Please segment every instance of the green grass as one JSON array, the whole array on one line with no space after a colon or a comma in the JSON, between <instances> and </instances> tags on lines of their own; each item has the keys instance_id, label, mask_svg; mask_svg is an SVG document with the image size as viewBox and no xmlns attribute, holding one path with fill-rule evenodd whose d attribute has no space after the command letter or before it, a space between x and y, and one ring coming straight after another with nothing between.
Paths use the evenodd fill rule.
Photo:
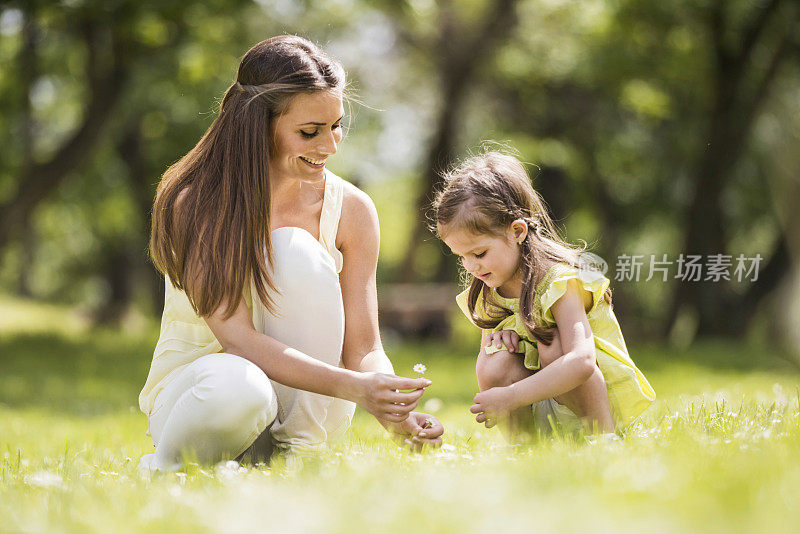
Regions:
<instances>
[{"instance_id":1,"label":"green grass","mask_svg":"<svg viewBox=\"0 0 800 534\"><path fill-rule=\"evenodd\" d=\"M627 432L621 444L590 444L566 436L520 446L508 446L496 430L486 430L473 422L467 408L476 388L473 370L474 335L458 332L459 342L391 343L388 349L399 373L411 374L411 365L423 361L434 384L425 397L447 428L447 447L422 454L408 453L386 438L377 424L360 411L346 440L301 464L274 463L240 470L190 464L184 472L148 478L135 473L139 455L152 450L144 416L135 409L137 394L146 376L157 325L146 322L120 330L92 330L78 314L62 308L0 298L0 532L250 532L259 529L281 532L349 532L363 530L382 532L702 532L793 532L800 523L800 412L798 401L799 372L782 357L762 347L732 342L705 343L677 352L661 346L632 346L631 353L659 394L659 401Z\"/></svg>"}]
</instances>

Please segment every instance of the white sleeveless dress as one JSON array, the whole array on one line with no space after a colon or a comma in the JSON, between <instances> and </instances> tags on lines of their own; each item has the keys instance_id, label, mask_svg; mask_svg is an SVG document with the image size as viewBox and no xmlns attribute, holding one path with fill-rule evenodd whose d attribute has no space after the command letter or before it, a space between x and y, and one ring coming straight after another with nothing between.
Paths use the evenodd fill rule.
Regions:
<instances>
[{"instance_id":1,"label":"white sleeveless dress","mask_svg":"<svg viewBox=\"0 0 800 534\"><path fill-rule=\"evenodd\" d=\"M344 313L338 275L342 268L343 258L335 243L341 213L344 183L342 179L327 170L318 241L305 229L293 227L278 228L271 233L274 262L272 274L278 293L273 295L279 315L275 316L268 313L252 287L244 296L257 330L328 364L340 366L344 331ZM167 278L161 330L148 377L139 397L140 409L150 417L151 433L156 441L167 430L162 427L176 418L161 406L169 400L177 402L178 392L174 391L159 397L182 374L185 382L187 368L205 356L221 354L222 347L204 320L195 313L184 293L174 288ZM270 431L277 442L287 447L305 448L318 446L327 439L342 434L349 426L355 407L353 403L295 389L270 381L277 401L277 414L267 416L273 422ZM227 361L238 356L226 355Z\"/></svg>"}]
</instances>

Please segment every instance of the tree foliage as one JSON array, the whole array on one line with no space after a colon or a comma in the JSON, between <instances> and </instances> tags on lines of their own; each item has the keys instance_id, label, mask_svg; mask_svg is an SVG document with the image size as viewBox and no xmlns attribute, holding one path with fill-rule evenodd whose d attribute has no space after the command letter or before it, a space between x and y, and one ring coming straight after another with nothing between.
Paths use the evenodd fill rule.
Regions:
<instances>
[{"instance_id":1,"label":"tree foliage","mask_svg":"<svg viewBox=\"0 0 800 534\"><path fill-rule=\"evenodd\" d=\"M314 39L344 62L357 96L350 110L351 128L334 165L338 171L391 202L379 206L391 249L381 267L382 281L454 281L455 265L426 230L426 208L438 181L438 171L486 139L509 141L532 167L535 183L572 240L584 238L612 264L619 254L760 254L765 258L758 283L615 283L615 304L643 331L742 334L765 297L785 288L797 256L793 202L798 199L796 146L800 132L797 106L800 8L789 0L704 0L555 2L550 0L269 1L79 1L55 3L40 0L5 4L0 10L0 143L0 283L4 289L88 305L107 321L116 319L132 304L157 310L161 283L146 260L148 214L158 176L197 141L216 113L216 100L233 78L238 59L251 44L276 33L298 33ZM410 191L413 196L399 203L398 191ZM399 214L389 227L386 214Z\"/></svg>"}]
</instances>

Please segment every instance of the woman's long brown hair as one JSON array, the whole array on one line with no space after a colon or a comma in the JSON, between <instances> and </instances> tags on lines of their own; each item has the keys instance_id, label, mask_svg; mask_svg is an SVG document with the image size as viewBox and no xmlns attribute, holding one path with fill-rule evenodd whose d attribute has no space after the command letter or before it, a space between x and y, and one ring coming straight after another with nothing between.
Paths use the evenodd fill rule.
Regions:
<instances>
[{"instance_id":1,"label":"woman's long brown hair","mask_svg":"<svg viewBox=\"0 0 800 534\"><path fill-rule=\"evenodd\" d=\"M521 246L521 262L522 288L520 298L520 312L525 325L535 339L547 345L553 341L553 331L536 324L532 311L536 287L546 273L548 263L565 263L575 267L585 267L580 262L580 253L586 249L573 247L559 237L558 231L541 198L534 188L522 163L514 157L497 151L490 151L467 159L443 175L444 187L437 194L433 204L436 227L440 235L455 228L464 229L477 235L488 234L505 237L508 229L515 220L522 219L528 224L528 232ZM488 292L483 281L467 274L469 280L468 307L474 323L483 328L492 329L513 312L488 299ZM479 297L490 319L485 319L474 312ZM607 303L611 304L611 292L608 288L603 296Z\"/></svg>"},{"instance_id":2,"label":"woman's long brown hair","mask_svg":"<svg viewBox=\"0 0 800 534\"><path fill-rule=\"evenodd\" d=\"M252 281L258 296L270 312L274 313L274 302L268 291L275 289L269 270L272 264L270 233L270 183L269 170L272 122L287 109L290 99L298 94L344 89L345 79L342 67L309 41L297 36L286 35L271 38L257 44L246 53L239 66L236 80L226 91L217 117L194 148L164 173L159 184L153 208L150 242L150 254L156 268L167 276L176 288L185 292L196 313L204 318L225 304L224 317L230 317L237 307L248 284Z\"/></svg>"}]
</instances>

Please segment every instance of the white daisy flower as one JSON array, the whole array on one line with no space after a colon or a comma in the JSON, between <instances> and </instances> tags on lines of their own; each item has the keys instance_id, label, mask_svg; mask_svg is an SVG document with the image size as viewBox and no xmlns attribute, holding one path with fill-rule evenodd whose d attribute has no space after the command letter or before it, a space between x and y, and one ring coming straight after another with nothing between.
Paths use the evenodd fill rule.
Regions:
<instances>
[{"instance_id":1,"label":"white daisy flower","mask_svg":"<svg viewBox=\"0 0 800 534\"><path fill-rule=\"evenodd\" d=\"M424 374L425 373L427 369L425 365L421 363L418 363L413 366L413 371L420 374Z\"/></svg>"}]
</instances>

